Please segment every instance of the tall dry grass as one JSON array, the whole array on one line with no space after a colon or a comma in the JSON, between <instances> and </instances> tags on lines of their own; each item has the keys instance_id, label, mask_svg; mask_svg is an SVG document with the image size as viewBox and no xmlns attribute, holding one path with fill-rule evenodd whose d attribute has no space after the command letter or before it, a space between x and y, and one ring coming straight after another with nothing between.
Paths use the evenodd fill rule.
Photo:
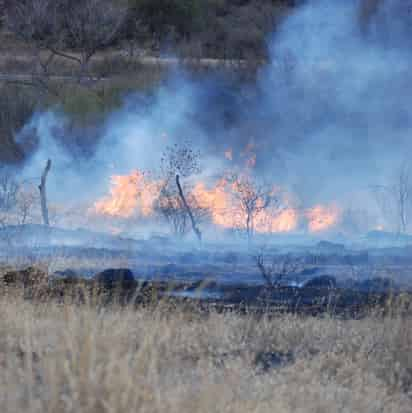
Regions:
<instances>
[{"instance_id":1,"label":"tall dry grass","mask_svg":"<svg viewBox=\"0 0 412 413\"><path fill-rule=\"evenodd\" d=\"M412 401L412 319L397 317L386 318L372 317L360 320L341 320L330 318L306 318L284 315L275 318L213 313L202 315L178 309L174 311L161 304L155 308L135 309L116 306L104 307L66 303L24 301L20 294L3 293L0 299L0 408L1 413L32 412L184 412L411 412Z\"/></svg>"}]
</instances>

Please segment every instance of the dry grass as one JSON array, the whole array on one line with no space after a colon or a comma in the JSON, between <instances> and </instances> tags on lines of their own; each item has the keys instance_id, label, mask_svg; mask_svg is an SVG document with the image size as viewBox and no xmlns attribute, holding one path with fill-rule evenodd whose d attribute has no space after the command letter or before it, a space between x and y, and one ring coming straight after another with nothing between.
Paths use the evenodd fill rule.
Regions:
<instances>
[{"instance_id":1,"label":"dry grass","mask_svg":"<svg viewBox=\"0 0 412 413\"><path fill-rule=\"evenodd\" d=\"M106 308L90 305L58 304L52 301L44 303L24 301L19 294L2 293L0 300L0 409L1 413L33 412L213 412L410 412L412 403L412 319L396 317L388 318L371 317L361 320L281 316L274 318L212 313L201 315L181 310L172 311L162 304L154 308L137 310L113 306ZM276 355L285 356L283 365L274 367L267 361Z\"/></svg>"}]
</instances>

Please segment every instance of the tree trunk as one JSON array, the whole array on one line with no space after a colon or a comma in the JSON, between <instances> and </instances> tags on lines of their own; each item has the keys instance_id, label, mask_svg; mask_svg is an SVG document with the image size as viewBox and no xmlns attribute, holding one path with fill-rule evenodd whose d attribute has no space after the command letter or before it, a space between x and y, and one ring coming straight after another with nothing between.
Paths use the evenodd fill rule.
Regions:
<instances>
[{"instance_id":1,"label":"tree trunk","mask_svg":"<svg viewBox=\"0 0 412 413\"><path fill-rule=\"evenodd\" d=\"M188 203L187 202L183 192L183 190L180 183L180 179L179 175L176 175L176 183L178 188L179 194L181 199L190 218L191 222L192 228L200 243L202 240L202 234L198 227L197 226L192 212Z\"/></svg>"},{"instance_id":2,"label":"tree trunk","mask_svg":"<svg viewBox=\"0 0 412 413\"><path fill-rule=\"evenodd\" d=\"M51 168L51 160L49 159L44 170L41 178L41 182L38 188L39 188L41 201L41 208L43 221L43 225L50 226L48 210L47 204L46 183L48 174Z\"/></svg>"}]
</instances>

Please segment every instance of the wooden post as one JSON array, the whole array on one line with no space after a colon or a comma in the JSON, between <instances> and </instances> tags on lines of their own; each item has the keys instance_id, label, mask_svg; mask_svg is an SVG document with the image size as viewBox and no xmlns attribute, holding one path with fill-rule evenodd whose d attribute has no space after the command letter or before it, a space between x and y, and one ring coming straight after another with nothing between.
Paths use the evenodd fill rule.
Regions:
<instances>
[{"instance_id":1,"label":"wooden post","mask_svg":"<svg viewBox=\"0 0 412 413\"><path fill-rule=\"evenodd\" d=\"M51 160L49 159L44 170L41 178L41 182L38 188L39 188L41 201L41 208L43 221L44 225L49 226L50 226L48 210L47 204L46 183L48 174L51 168Z\"/></svg>"}]
</instances>

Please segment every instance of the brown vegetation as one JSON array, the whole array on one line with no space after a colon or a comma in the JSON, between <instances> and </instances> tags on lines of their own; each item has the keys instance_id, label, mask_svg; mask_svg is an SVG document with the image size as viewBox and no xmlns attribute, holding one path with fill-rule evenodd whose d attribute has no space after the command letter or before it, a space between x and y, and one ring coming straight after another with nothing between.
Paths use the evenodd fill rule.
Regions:
<instances>
[{"instance_id":1,"label":"brown vegetation","mask_svg":"<svg viewBox=\"0 0 412 413\"><path fill-rule=\"evenodd\" d=\"M383 318L373 314L361 320L341 320L329 317L320 318L289 315L269 316L242 315L234 313L199 313L179 308L172 309L165 303L137 309L114 304L104 308L91 301L79 305L68 298L59 304L54 299L24 301L20 288L1 287L0 304L0 406L3 413L28 412L126 412L135 411L158 412L270 412L318 412L322 411L379 412L410 412L412 392L412 318L394 313Z\"/></svg>"}]
</instances>

